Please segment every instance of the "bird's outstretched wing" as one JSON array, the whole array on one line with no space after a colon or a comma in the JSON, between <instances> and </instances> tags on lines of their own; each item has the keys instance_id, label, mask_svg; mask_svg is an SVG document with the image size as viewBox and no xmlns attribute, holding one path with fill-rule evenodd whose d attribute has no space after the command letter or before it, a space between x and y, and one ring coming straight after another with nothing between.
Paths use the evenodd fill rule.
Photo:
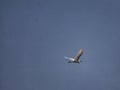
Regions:
<instances>
[{"instance_id":1,"label":"bird's outstretched wing","mask_svg":"<svg viewBox=\"0 0 120 90\"><path fill-rule=\"evenodd\" d=\"M83 53L83 50L81 48L75 57L74 56L75 61L78 61L80 57Z\"/></svg>"}]
</instances>

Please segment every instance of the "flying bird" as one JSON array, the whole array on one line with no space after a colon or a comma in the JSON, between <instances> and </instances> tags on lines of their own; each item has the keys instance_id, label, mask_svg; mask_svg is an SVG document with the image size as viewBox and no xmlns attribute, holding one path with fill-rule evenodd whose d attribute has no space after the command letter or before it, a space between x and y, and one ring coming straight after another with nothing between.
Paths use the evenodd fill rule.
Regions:
<instances>
[{"instance_id":1,"label":"flying bird","mask_svg":"<svg viewBox=\"0 0 120 90\"><path fill-rule=\"evenodd\" d=\"M74 58L66 57L67 56L63 57L68 60L69 60L68 63L79 63L83 61L79 60L79 59L83 53L83 51L84 50L80 49L76 56Z\"/></svg>"}]
</instances>

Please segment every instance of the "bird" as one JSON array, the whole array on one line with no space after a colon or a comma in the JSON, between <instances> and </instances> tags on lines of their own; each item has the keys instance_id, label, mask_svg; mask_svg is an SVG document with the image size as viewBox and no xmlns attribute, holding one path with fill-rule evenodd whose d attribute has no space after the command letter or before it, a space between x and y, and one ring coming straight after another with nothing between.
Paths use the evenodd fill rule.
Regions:
<instances>
[{"instance_id":1,"label":"bird","mask_svg":"<svg viewBox=\"0 0 120 90\"><path fill-rule=\"evenodd\" d=\"M68 63L78 63L82 62L80 59L81 55L82 57L83 51L84 50L80 49L77 54L74 58L69 58L71 57L64 56L65 59L69 60Z\"/></svg>"}]
</instances>

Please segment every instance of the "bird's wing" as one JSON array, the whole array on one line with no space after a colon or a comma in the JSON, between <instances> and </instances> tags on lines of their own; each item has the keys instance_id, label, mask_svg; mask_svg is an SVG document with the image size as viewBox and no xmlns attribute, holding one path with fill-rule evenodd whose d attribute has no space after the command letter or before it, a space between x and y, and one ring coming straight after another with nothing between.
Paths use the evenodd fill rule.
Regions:
<instances>
[{"instance_id":1,"label":"bird's wing","mask_svg":"<svg viewBox=\"0 0 120 90\"><path fill-rule=\"evenodd\" d=\"M83 50L81 48L75 57L74 56L75 61L78 61L80 57L83 53Z\"/></svg>"}]
</instances>

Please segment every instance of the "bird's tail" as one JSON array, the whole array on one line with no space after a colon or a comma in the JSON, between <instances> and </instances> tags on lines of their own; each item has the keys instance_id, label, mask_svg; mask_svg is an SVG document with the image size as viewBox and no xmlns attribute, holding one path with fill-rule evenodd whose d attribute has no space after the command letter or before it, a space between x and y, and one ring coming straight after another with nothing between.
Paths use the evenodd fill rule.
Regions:
<instances>
[{"instance_id":1,"label":"bird's tail","mask_svg":"<svg viewBox=\"0 0 120 90\"><path fill-rule=\"evenodd\" d=\"M65 56L64 57L64 58L70 60L70 58Z\"/></svg>"},{"instance_id":2,"label":"bird's tail","mask_svg":"<svg viewBox=\"0 0 120 90\"><path fill-rule=\"evenodd\" d=\"M73 61L73 58L71 58L64 56L64 58L70 61Z\"/></svg>"}]
</instances>

